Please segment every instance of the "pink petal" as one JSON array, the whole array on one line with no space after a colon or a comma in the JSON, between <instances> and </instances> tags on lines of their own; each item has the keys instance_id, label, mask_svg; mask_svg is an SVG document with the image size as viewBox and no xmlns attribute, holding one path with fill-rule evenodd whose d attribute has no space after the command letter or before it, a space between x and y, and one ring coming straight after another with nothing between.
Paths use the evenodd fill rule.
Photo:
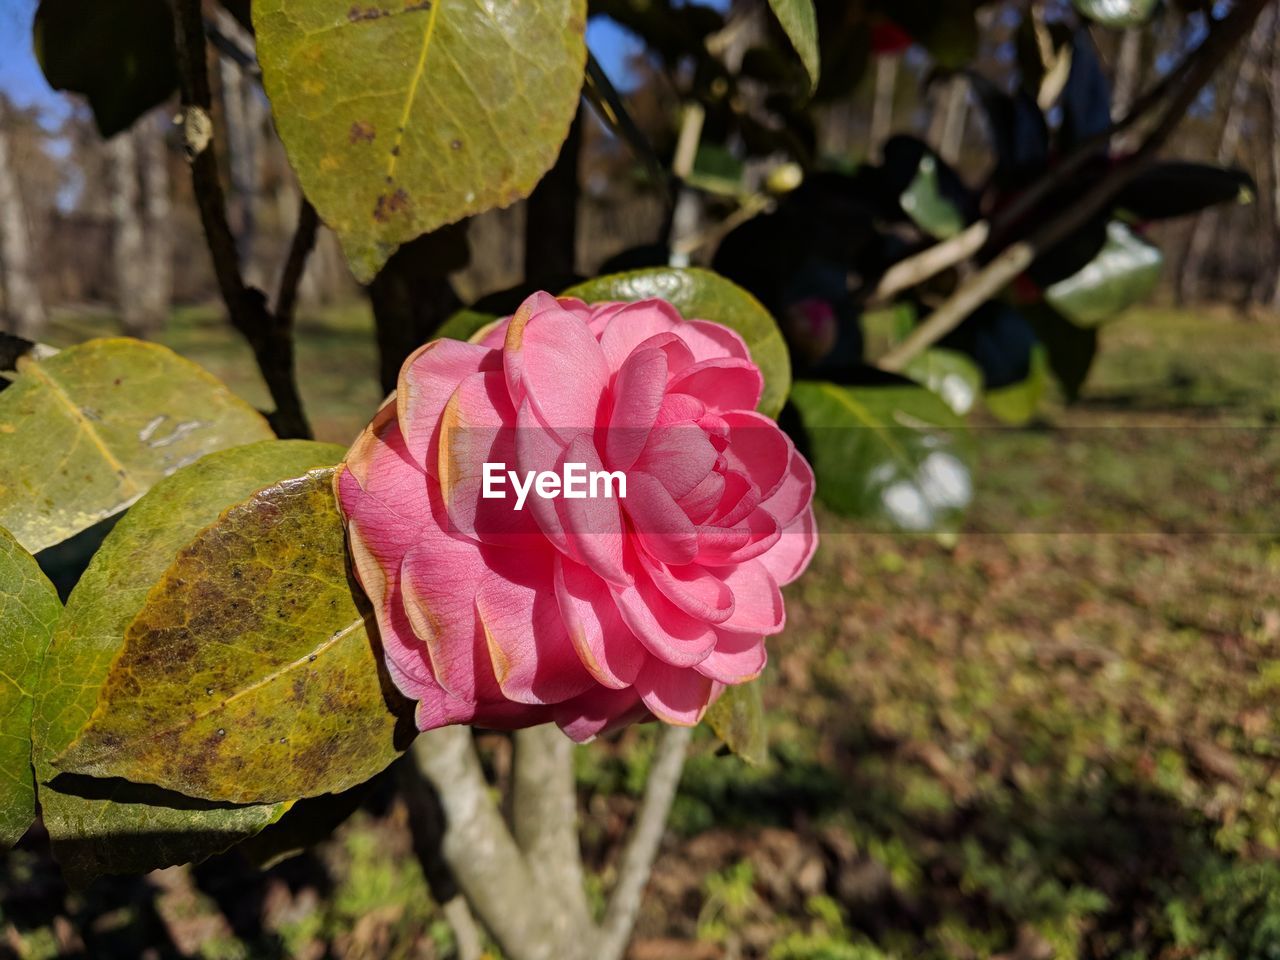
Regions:
<instances>
[{"instance_id":1,"label":"pink petal","mask_svg":"<svg viewBox=\"0 0 1280 960\"><path fill-rule=\"evenodd\" d=\"M787 474L777 491L766 501L760 505L776 518L785 527L812 504L815 486L815 481L812 469L802 455L793 446Z\"/></svg>"},{"instance_id":2,"label":"pink petal","mask_svg":"<svg viewBox=\"0 0 1280 960\"><path fill-rule=\"evenodd\" d=\"M762 509L756 509L743 523L731 528L704 525L698 528L699 548L696 561L707 566L722 566L742 563L759 557L777 544L781 536L781 530L776 519Z\"/></svg>"},{"instance_id":3,"label":"pink petal","mask_svg":"<svg viewBox=\"0 0 1280 960\"><path fill-rule=\"evenodd\" d=\"M713 680L730 685L740 684L758 678L765 668L767 660L764 638L760 636L722 632L715 649L707 658L695 667L699 673Z\"/></svg>"},{"instance_id":4,"label":"pink petal","mask_svg":"<svg viewBox=\"0 0 1280 960\"><path fill-rule=\"evenodd\" d=\"M555 721L568 736L580 743L588 742L596 737L642 719L649 714L635 689L611 690L604 688L596 688L554 707Z\"/></svg>"},{"instance_id":5,"label":"pink petal","mask_svg":"<svg viewBox=\"0 0 1280 960\"><path fill-rule=\"evenodd\" d=\"M706 657L715 646L716 634L710 625L687 615L668 600L647 577L640 575L632 586L611 589L620 615L631 631L653 656L676 666L691 667Z\"/></svg>"},{"instance_id":6,"label":"pink petal","mask_svg":"<svg viewBox=\"0 0 1280 960\"><path fill-rule=\"evenodd\" d=\"M732 615L721 624L720 628L725 631L763 635L772 635L781 631L785 623L785 613L782 595L778 585L766 568L757 561L749 561L729 570L718 571L734 595L735 603Z\"/></svg>"},{"instance_id":7,"label":"pink petal","mask_svg":"<svg viewBox=\"0 0 1280 960\"><path fill-rule=\"evenodd\" d=\"M556 596L564 625L583 664L598 682L604 686L619 689L630 686L649 655L622 619L607 585L587 568L557 556L555 575Z\"/></svg>"},{"instance_id":8,"label":"pink petal","mask_svg":"<svg viewBox=\"0 0 1280 960\"><path fill-rule=\"evenodd\" d=\"M656 426L664 426L676 423L696 423L706 414L706 408L703 402L693 397L683 394L668 392L664 398L656 422Z\"/></svg>"},{"instance_id":9,"label":"pink petal","mask_svg":"<svg viewBox=\"0 0 1280 960\"><path fill-rule=\"evenodd\" d=\"M706 623L720 623L726 621L734 611L735 601L733 592L717 575L696 564L670 567L642 556L641 563L660 592L678 608L696 620Z\"/></svg>"},{"instance_id":10,"label":"pink petal","mask_svg":"<svg viewBox=\"0 0 1280 960\"><path fill-rule=\"evenodd\" d=\"M731 469L742 473L750 479L760 491L762 500L771 497L786 476L790 463L792 447L789 439L771 419L753 412L735 411L723 416L730 428L729 444L724 453Z\"/></svg>"},{"instance_id":11,"label":"pink petal","mask_svg":"<svg viewBox=\"0 0 1280 960\"><path fill-rule=\"evenodd\" d=\"M565 628L555 596L550 565L537 564L490 573L481 583L475 598L476 608L486 637L495 675L503 693L508 699L527 704L545 704L563 702L589 689L596 683L580 660Z\"/></svg>"},{"instance_id":12,"label":"pink petal","mask_svg":"<svg viewBox=\"0 0 1280 960\"><path fill-rule=\"evenodd\" d=\"M625 584L631 581L623 566L624 531L620 501L613 496L606 497L601 490L593 498L588 480L585 498L569 498L562 494L554 500L565 532L569 554L601 577L616 584ZM587 477L604 469L593 443L586 436L579 436L567 448L558 465L560 475L565 477L565 463L584 464Z\"/></svg>"},{"instance_id":13,"label":"pink petal","mask_svg":"<svg viewBox=\"0 0 1280 960\"><path fill-rule=\"evenodd\" d=\"M411 456L430 473L435 474L437 458L432 448L440 418L453 392L464 379L483 370L500 370L502 358L499 352L474 345L447 339L431 341L411 355L401 369L396 396L398 415Z\"/></svg>"},{"instance_id":14,"label":"pink petal","mask_svg":"<svg viewBox=\"0 0 1280 960\"><path fill-rule=\"evenodd\" d=\"M502 363L511 401L517 409L525 400L525 385L523 379L523 341L526 328L533 317L542 313L559 309L559 305L553 296L544 292L538 292L526 299L512 316L485 340L484 345L491 345L490 341L500 332L502 336Z\"/></svg>"},{"instance_id":15,"label":"pink petal","mask_svg":"<svg viewBox=\"0 0 1280 960\"><path fill-rule=\"evenodd\" d=\"M681 508L695 525L705 522L724 496L726 480L724 475L716 472L711 472L692 490L677 502Z\"/></svg>"},{"instance_id":16,"label":"pink petal","mask_svg":"<svg viewBox=\"0 0 1280 960\"><path fill-rule=\"evenodd\" d=\"M681 669L651 660L641 672L635 687L646 707L659 719L671 724L683 726L693 726L701 721L712 696L712 681L693 670Z\"/></svg>"},{"instance_id":17,"label":"pink petal","mask_svg":"<svg viewBox=\"0 0 1280 960\"><path fill-rule=\"evenodd\" d=\"M526 401L517 412L515 468L523 479L530 471L536 475L547 471L554 472L558 470L566 447L538 418L530 403ZM524 511L530 513L546 538L562 552L569 554L568 536L562 517L555 500L544 499L531 490L524 504Z\"/></svg>"},{"instance_id":18,"label":"pink petal","mask_svg":"<svg viewBox=\"0 0 1280 960\"><path fill-rule=\"evenodd\" d=\"M674 501L682 498L700 484L711 472L719 457L719 453L701 428L691 424L678 424L671 426L656 428L651 432L644 450L635 465L637 469L658 480Z\"/></svg>"},{"instance_id":19,"label":"pink petal","mask_svg":"<svg viewBox=\"0 0 1280 960\"><path fill-rule=\"evenodd\" d=\"M697 533L692 523L658 480L640 471L633 471L628 475L627 496L623 507L631 521L633 532L640 543L650 555L664 562L678 564L690 562L698 551Z\"/></svg>"},{"instance_id":20,"label":"pink petal","mask_svg":"<svg viewBox=\"0 0 1280 960\"><path fill-rule=\"evenodd\" d=\"M507 482L501 488L506 496L500 499L484 497L484 463L513 464L516 459L515 413L510 406L502 371L493 371L470 375L463 380L448 402L440 419L437 470L440 492L447 507L450 530L485 543L521 545L538 535L533 515L526 509L517 512L515 495Z\"/></svg>"},{"instance_id":21,"label":"pink petal","mask_svg":"<svg viewBox=\"0 0 1280 960\"><path fill-rule=\"evenodd\" d=\"M709 411L721 413L733 410L754 410L763 392L763 378L759 370L749 361L733 358L717 358L698 362L682 371L678 376L673 377L669 386L670 391L691 395L704 401Z\"/></svg>"},{"instance_id":22,"label":"pink petal","mask_svg":"<svg viewBox=\"0 0 1280 960\"><path fill-rule=\"evenodd\" d=\"M613 389L613 409L604 445L606 460L612 469L628 470L643 449L663 403L668 371L666 355L659 349L642 349L631 353L618 372Z\"/></svg>"},{"instance_id":23,"label":"pink petal","mask_svg":"<svg viewBox=\"0 0 1280 960\"><path fill-rule=\"evenodd\" d=\"M584 322L565 310L547 310L532 317L523 330L522 344L519 350L522 384L540 420L566 444L582 432L592 433L599 422L609 373L601 347Z\"/></svg>"},{"instance_id":24,"label":"pink petal","mask_svg":"<svg viewBox=\"0 0 1280 960\"><path fill-rule=\"evenodd\" d=\"M809 565L819 542L813 509L809 507L784 528L778 542L758 558L758 562L768 570L778 584L784 586L795 581Z\"/></svg>"},{"instance_id":25,"label":"pink petal","mask_svg":"<svg viewBox=\"0 0 1280 960\"><path fill-rule=\"evenodd\" d=\"M679 334L689 346L696 360L700 361L713 358L728 357L750 360L751 356L745 342L738 333L725 326L704 320L691 319L679 328Z\"/></svg>"},{"instance_id":26,"label":"pink petal","mask_svg":"<svg viewBox=\"0 0 1280 960\"><path fill-rule=\"evenodd\" d=\"M600 337L600 344L610 369L618 371L629 355L645 341L659 334L670 333L683 325L683 320L671 305L662 300L650 299L625 305L614 312Z\"/></svg>"}]
</instances>

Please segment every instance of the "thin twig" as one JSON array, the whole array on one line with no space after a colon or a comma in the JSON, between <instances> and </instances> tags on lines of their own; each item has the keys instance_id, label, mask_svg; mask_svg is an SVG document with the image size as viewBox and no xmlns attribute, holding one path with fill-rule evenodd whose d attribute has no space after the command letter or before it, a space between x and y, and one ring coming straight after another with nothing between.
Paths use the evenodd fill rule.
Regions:
<instances>
[{"instance_id":1,"label":"thin twig","mask_svg":"<svg viewBox=\"0 0 1280 960\"><path fill-rule=\"evenodd\" d=\"M1198 93L1270 0L1244 0L1214 29L1198 49L1188 56L1195 60L1189 68L1178 70L1182 81L1172 87L1168 103L1139 150L1113 168L1099 185L1082 196L1079 201L1025 240L1012 245L964 283L901 344L884 356L877 365L887 371L900 372L913 358L950 332L978 307L1031 265L1035 258L1080 228L1112 201L1117 194L1145 170L1179 124Z\"/></svg>"},{"instance_id":2,"label":"thin twig","mask_svg":"<svg viewBox=\"0 0 1280 960\"><path fill-rule=\"evenodd\" d=\"M639 813L619 867L619 878L608 904L595 955L600 960L622 960L631 936L679 783L692 732L689 727L663 726Z\"/></svg>"},{"instance_id":3,"label":"thin twig","mask_svg":"<svg viewBox=\"0 0 1280 960\"><path fill-rule=\"evenodd\" d=\"M183 114L193 187L218 286L232 325L248 341L276 408L271 418L274 430L283 438L305 438L311 436L296 383L291 325L281 325L268 309L263 292L244 284L235 239L227 220L226 205L211 134L212 93L207 68L206 38L200 0L172 0Z\"/></svg>"},{"instance_id":4,"label":"thin twig","mask_svg":"<svg viewBox=\"0 0 1280 960\"><path fill-rule=\"evenodd\" d=\"M318 233L319 219L314 206L303 197L300 207L297 224L288 255L282 272L274 310L277 325L287 330L292 328L298 292L308 258L315 245Z\"/></svg>"}]
</instances>

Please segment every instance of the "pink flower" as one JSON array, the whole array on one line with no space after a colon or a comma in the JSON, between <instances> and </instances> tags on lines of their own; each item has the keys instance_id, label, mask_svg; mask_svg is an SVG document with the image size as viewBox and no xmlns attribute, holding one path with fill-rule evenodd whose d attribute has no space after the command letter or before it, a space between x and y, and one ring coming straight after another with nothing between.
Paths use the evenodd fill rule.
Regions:
<instances>
[{"instance_id":1,"label":"pink flower","mask_svg":"<svg viewBox=\"0 0 1280 960\"><path fill-rule=\"evenodd\" d=\"M418 350L402 368L398 389L352 448L335 482L358 579L374 605L389 673L400 690L418 702L417 721L422 730L455 723L510 729L554 721L578 741L651 714L669 723L694 725L725 686L753 680L766 666L765 638L782 630L785 612L779 587L801 575L816 547L812 470L773 421L755 412L763 381L739 335L713 322L685 320L665 301L587 305L538 293L474 344L439 339ZM593 497L540 496L533 486L518 510L515 488L534 475L571 476L570 463L603 480ZM612 497L603 477L614 472Z\"/></svg>"}]
</instances>

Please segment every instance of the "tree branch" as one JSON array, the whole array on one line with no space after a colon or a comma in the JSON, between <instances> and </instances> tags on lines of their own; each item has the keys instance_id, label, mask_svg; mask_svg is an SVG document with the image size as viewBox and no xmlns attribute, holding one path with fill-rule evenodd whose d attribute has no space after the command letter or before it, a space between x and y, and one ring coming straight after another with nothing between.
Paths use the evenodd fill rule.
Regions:
<instances>
[{"instance_id":1,"label":"tree branch","mask_svg":"<svg viewBox=\"0 0 1280 960\"><path fill-rule=\"evenodd\" d=\"M564 960L582 955L585 944L562 941L554 907L545 896L545 888L531 870L493 801L468 728L455 725L421 733L411 748L412 764L438 795L445 825L441 846L442 855L469 904L507 957L517 960Z\"/></svg>"},{"instance_id":2,"label":"tree branch","mask_svg":"<svg viewBox=\"0 0 1280 960\"><path fill-rule=\"evenodd\" d=\"M205 30L200 0L170 0L174 14L184 128L194 191L219 290L228 311L231 324L248 342L277 409L271 418L274 430L282 437L311 437L296 383L291 323L280 324L267 308L264 293L246 285L242 277L235 240L227 220L225 199L212 142L212 94L208 75Z\"/></svg>"},{"instance_id":3,"label":"tree branch","mask_svg":"<svg viewBox=\"0 0 1280 960\"><path fill-rule=\"evenodd\" d=\"M276 323L288 331L292 328L299 286L305 272L306 263L315 245L318 233L319 219L313 205L304 197L301 201L297 223L287 258L282 272L274 310Z\"/></svg>"},{"instance_id":4,"label":"tree branch","mask_svg":"<svg viewBox=\"0 0 1280 960\"><path fill-rule=\"evenodd\" d=\"M1079 201L1025 240L1012 244L990 263L967 280L902 343L883 357L877 365L887 371L900 372L913 358L945 336L977 308L1029 267L1039 255L1070 235L1106 207L1122 189L1145 170L1173 132L1200 91L1270 0L1242 0L1226 18L1218 23L1198 49L1188 56L1191 66L1178 69L1179 81L1171 86L1169 102L1139 149L1112 169L1099 185L1082 196Z\"/></svg>"},{"instance_id":5,"label":"tree branch","mask_svg":"<svg viewBox=\"0 0 1280 960\"><path fill-rule=\"evenodd\" d=\"M584 874L579 843L577 795L573 767L573 742L553 724L516 731L514 737L514 764L512 794L512 817L515 837L529 864L559 908L556 912L565 938L583 941L590 934L592 923L584 886Z\"/></svg>"},{"instance_id":6,"label":"tree branch","mask_svg":"<svg viewBox=\"0 0 1280 960\"><path fill-rule=\"evenodd\" d=\"M595 955L598 960L622 960L640 910L644 893L678 787L692 733L691 727L663 726L649 775L639 813L619 867L619 878L609 902Z\"/></svg>"}]
</instances>

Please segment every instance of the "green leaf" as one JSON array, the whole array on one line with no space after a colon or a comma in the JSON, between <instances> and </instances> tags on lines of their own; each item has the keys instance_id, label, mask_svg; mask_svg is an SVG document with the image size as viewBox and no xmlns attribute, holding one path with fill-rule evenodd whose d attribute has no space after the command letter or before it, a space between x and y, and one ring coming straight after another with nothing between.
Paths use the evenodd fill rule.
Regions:
<instances>
[{"instance_id":1,"label":"green leaf","mask_svg":"<svg viewBox=\"0 0 1280 960\"><path fill-rule=\"evenodd\" d=\"M1103 26L1113 28L1125 28L1137 26L1147 23L1154 15L1159 5L1157 0L1074 0L1074 6L1085 17Z\"/></svg>"},{"instance_id":2,"label":"green leaf","mask_svg":"<svg viewBox=\"0 0 1280 960\"><path fill-rule=\"evenodd\" d=\"M7 531L0 529L0 849L8 848L24 834L35 816L35 789L32 770L31 719L34 692L41 662L62 608L55 590L32 557Z\"/></svg>"},{"instance_id":3,"label":"green leaf","mask_svg":"<svg viewBox=\"0 0 1280 960\"><path fill-rule=\"evenodd\" d=\"M237 803L264 803L338 792L371 778L403 751L413 725L403 702L383 676L366 610L349 574L343 524L332 489L333 470L327 468L264 489L229 510L178 553L125 633L124 647L113 663L90 721L53 765L68 772L149 783L193 797Z\"/></svg>"},{"instance_id":4,"label":"green leaf","mask_svg":"<svg viewBox=\"0 0 1280 960\"><path fill-rule=\"evenodd\" d=\"M208 373L164 347L129 339L93 340L38 361L31 354L19 361L20 377L0 395L0 521L32 554L60 542L129 506L162 478L206 453L274 436L264 418Z\"/></svg>"},{"instance_id":5,"label":"green leaf","mask_svg":"<svg viewBox=\"0 0 1280 960\"><path fill-rule=\"evenodd\" d=\"M435 338L446 338L467 341L490 324L500 319L498 315L465 307L448 317L435 333Z\"/></svg>"},{"instance_id":6,"label":"green leaf","mask_svg":"<svg viewBox=\"0 0 1280 960\"><path fill-rule=\"evenodd\" d=\"M127 128L147 111L165 101L177 88L177 72L172 15L166 0L41 0L34 21L33 48L51 87L87 96L96 124L103 137L109 137Z\"/></svg>"},{"instance_id":7,"label":"green leaf","mask_svg":"<svg viewBox=\"0 0 1280 960\"><path fill-rule=\"evenodd\" d=\"M816 89L820 78L820 60L816 12L813 0L769 0L770 5L799 56L810 79L810 90Z\"/></svg>"},{"instance_id":8,"label":"green leaf","mask_svg":"<svg viewBox=\"0 0 1280 960\"><path fill-rule=\"evenodd\" d=\"M1163 266L1163 255L1159 249L1135 234L1120 221L1112 221L1107 228L1107 242L1093 260L1075 274L1048 287L1045 292L1045 301L1078 326L1096 326L1114 318L1131 306L1147 298L1157 286Z\"/></svg>"},{"instance_id":9,"label":"green leaf","mask_svg":"<svg viewBox=\"0 0 1280 960\"><path fill-rule=\"evenodd\" d=\"M921 157L915 177L899 199L902 209L923 232L936 239L947 239L961 232L966 225L964 215L955 204L943 195L939 182L937 157L927 152Z\"/></svg>"},{"instance_id":10,"label":"green leaf","mask_svg":"<svg viewBox=\"0 0 1280 960\"><path fill-rule=\"evenodd\" d=\"M921 384L940 397L955 414L964 417L972 410L983 387L983 375L981 369L964 353L944 348L931 348L913 358L903 372L911 379Z\"/></svg>"},{"instance_id":11,"label":"green leaf","mask_svg":"<svg viewBox=\"0 0 1280 960\"><path fill-rule=\"evenodd\" d=\"M753 360L763 373L766 386L758 410L775 418L785 404L791 381L790 360L785 342L773 317L749 292L713 272L697 268L652 268L599 277L573 287L562 294L589 302L614 301L634 301L655 297L667 300L687 319L706 319L731 328L744 338Z\"/></svg>"},{"instance_id":12,"label":"green leaf","mask_svg":"<svg viewBox=\"0 0 1280 960\"><path fill-rule=\"evenodd\" d=\"M761 695L761 680L727 687L720 698L707 710L706 720L718 738L735 754L750 764L760 766L768 761L768 737Z\"/></svg>"},{"instance_id":13,"label":"green leaf","mask_svg":"<svg viewBox=\"0 0 1280 960\"><path fill-rule=\"evenodd\" d=\"M585 63L585 0L531 0L494 7L474 0L318 0L306 3L258 0L252 5L258 53L277 128L305 192L326 223L338 233L356 278L368 283L400 244L444 225L527 196L556 159L576 111Z\"/></svg>"},{"instance_id":14,"label":"green leaf","mask_svg":"<svg viewBox=\"0 0 1280 960\"><path fill-rule=\"evenodd\" d=\"M1044 345L1050 369L1062 388L1063 394L1069 402L1076 401L1096 357L1098 346L1098 328L1082 327L1072 323L1047 304L1033 307L1022 307L1021 311L1034 326L1038 340Z\"/></svg>"},{"instance_id":15,"label":"green leaf","mask_svg":"<svg viewBox=\"0 0 1280 960\"><path fill-rule=\"evenodd\" d=\"M946 531L956 528L972 498L969 443L962 422L938 396L923 388L906 382L875 386L842 387L828 382L800 381L793 386L791 399L799 413L807 435L821 501L842 514L875 522L876 526L909 531Z\"/></svg>"},{"instance_id":16,"label":"green leaf","mask_svg":"<svg viewBox=\"0 0 1280 960\"><path fill-rule=\"evenodd\" d=\"M984 396L986 407L996 418L1010 425L1020 426L1030 422L1038 412L1048 384L1048 369L1047 353L1043 344L1037 343L1032 349L1029 374L1023 381L996 389L989 389Z\"/></svg>"},{"instance_id":17,"label":"green leaf","mask_svg":"<svg viewBox=\"0 0 1280 960\"><path fill-rule=\"evenodd\" d=\"M302 441L267 441L211 454L156 484L114 527L73 591L51 641L36 690L32 724L35 763L44 821L60 863L73 882L83 882L104 873L141 873L158 867L203 859L260 830L284 812L284 804L239 808L207 804L121 781L90 781L57 775L50 761L71 743L92 712L109 669L124 643L125 630L145 604L149 588L161 577L183 547L226 508L268 485L342 459L342 447Z\"/></svg>"}]
</instances>

